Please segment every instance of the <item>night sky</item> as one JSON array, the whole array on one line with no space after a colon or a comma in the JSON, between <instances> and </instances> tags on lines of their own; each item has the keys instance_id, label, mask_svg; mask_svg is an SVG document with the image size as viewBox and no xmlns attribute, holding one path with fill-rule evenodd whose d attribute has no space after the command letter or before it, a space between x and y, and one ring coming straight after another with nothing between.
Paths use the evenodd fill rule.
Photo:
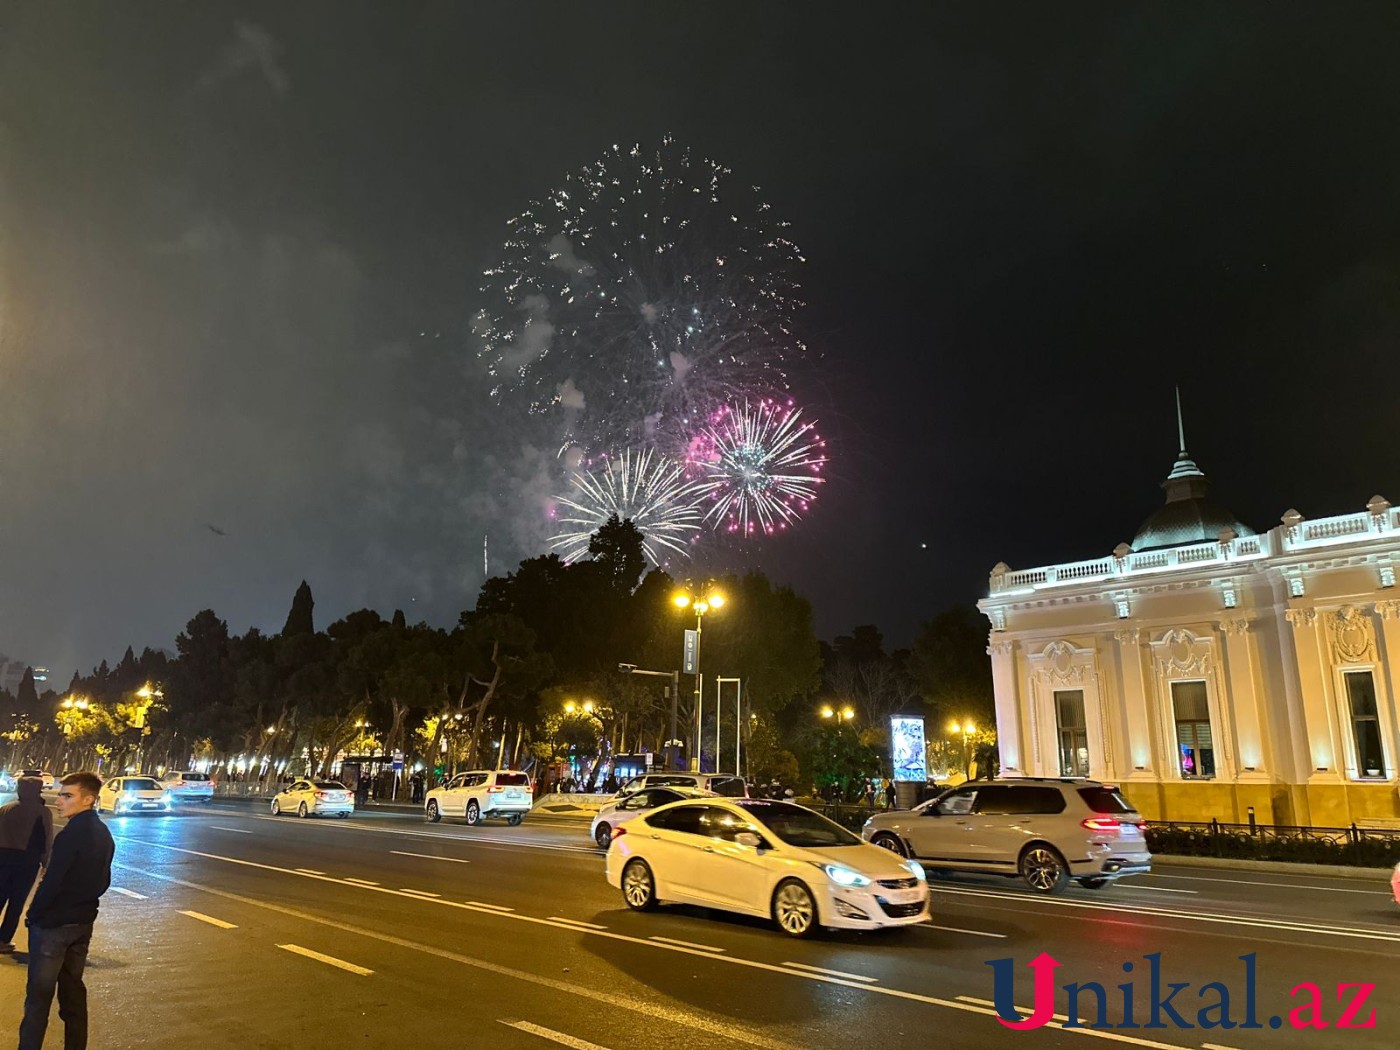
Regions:
<instances>
[{"instance_id":1,"label":"night sky","mask_svg":"<svg viewBox=\"0 0 1400 1050\"><path fill-rule=\"evenodd\" d=\"M630 4L6 4L0 37L0 652L67 673L144 645L167 647L192 613L210 606L235 629L278 629L302 577L316 593L318 627L361 605L446 625L476 600L488 532L494 573L543 550L531 494L549 460L490 398L471 329L483 269L498 259L508 219L614 143L654 142L667 132L760 187L805 253L803 335L818 355L796 389L830 442L831 480L800 529L708 560L704 569L759 567L812 599L823 637L871 622L905 645L925 617L980 596L993 563L1022 567L1106 555L1156 507L1176 449L1173 386L1181 386L1189 446L1223 504L1261 532L1291 506L1312 517L1361 509L1375 492L1400 501L1396 384L1400 377L1400 9L1392 4Z\"/></svg>"}]
</instances>

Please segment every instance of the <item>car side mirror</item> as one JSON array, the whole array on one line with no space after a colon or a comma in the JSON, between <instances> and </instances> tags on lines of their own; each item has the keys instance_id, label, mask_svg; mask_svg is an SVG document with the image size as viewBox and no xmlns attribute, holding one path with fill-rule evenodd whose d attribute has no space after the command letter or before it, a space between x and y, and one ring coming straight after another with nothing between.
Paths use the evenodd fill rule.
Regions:
<instances>
[{"instance_id":1,"label":"car side mirror","mask_svg":"<svg viewBox=\"0 0 1400 1050\"><path fill-rule=\"evenodd\" d=\"M763 839L755 833L751 832L740 832L735 837L736 844L755 849L763 849L765 846Z\"/></svg>"}]
</instances>

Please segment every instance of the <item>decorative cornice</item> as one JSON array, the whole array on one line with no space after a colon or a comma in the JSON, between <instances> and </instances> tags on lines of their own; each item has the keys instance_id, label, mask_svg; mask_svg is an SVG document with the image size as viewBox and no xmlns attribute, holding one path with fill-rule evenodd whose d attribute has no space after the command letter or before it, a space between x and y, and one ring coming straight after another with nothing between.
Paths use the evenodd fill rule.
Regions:
<instances>
[{"instance_id":1,"label":"decorative cornice","mask_svg":"<svg viewBox=\"0 0 1400 1050\"><path fill-rule=\"evenodd\" d=\"M1355 606L1345 606L1328 617L1333 646L1334 662L1338 664L1364 663L1374 657L1374 629L1371 617Z\"/></svg>"},{"instance_id":2,"label":"decorative cornice","mask_svg":"<svg viewBox=\"0 0 1400 1050\"><path fill-rule=\"evenodd\" d=\"M1014 643L1010 641L993 641L988 645L987 650L988 655L999 655L1003 656L1011 654L1014 648Z\"/></svg>"},{"instance_id":3,"label":"decorative cornice","mask_svg":"<svg viewBox=\"0 0 1400 1050\"><path fill-rule=\"evenodd\" d=\"M1121 628L1114 631L1114 636L1116 641L1121 645L1126 646L1136 644L1139 638L1139 630L1136 628Z\"/></svg>"},{"instance_id":4,"label":"decorative cornice","mask_svg":"<svg viewBox=\"0 0 1400 1050\"><path fill-rule=\"evenodd\" d=\"M1227 636L1242 636L1248 633L1250 622L1248 619L1232 619L1220 621L1218 625L1220 630Z\"/></svg>"},{"instance_id":5,"label":"decorative cornice","mask_svg":"<svg viewBox=\"0 0 1400 1050\"><path fill-rule=\"evenodd\" d=\"M1315 625L1317 617L1317 611L1314 607L1289 609L1285 611L1285 619L1296 628Z\"/></svg>"}]
</instances>

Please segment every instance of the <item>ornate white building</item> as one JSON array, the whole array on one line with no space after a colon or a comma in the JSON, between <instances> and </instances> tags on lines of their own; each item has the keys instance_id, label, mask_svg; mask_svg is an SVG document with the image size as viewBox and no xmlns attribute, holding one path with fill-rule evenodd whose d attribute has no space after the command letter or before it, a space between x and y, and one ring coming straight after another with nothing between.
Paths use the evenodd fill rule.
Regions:
<instances>
[{"instance_id":1,"label":"ornate white building","mask_svg":"<svg viewBox=\"0 0 1400 1050\"><path fill-rule=\"evenodd\" d=\"M1342 827L1357 819L1400 817L1400 729L1396 715L1400 684L1400 594L1394 585L1400 557L1400 511L1377 495L1358 513L1309 521L1293 509L1261 536L1206 499L1208 481L1186 452L1183 436L1180 455L1165 483L1167 503L1108 558L1014 571L1002 563L991 572L989 594L978 605L992 623L990 646L1002 767L1008 775L1083 775L1119 783L1147 819L1247 821L1251 807L1258 822Z\"/></svg>"}]
</instances>

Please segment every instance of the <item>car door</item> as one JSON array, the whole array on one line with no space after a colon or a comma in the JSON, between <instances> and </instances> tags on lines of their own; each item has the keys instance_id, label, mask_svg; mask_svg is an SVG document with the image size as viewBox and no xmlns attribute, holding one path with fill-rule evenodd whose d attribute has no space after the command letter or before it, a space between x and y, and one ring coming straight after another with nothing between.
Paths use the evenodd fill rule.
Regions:
<instances>
[{"instance_id":1,"label":"car door","mask_svg":"<svg viewBox=\"0 0 1400 1050\"><path fill-rule=\"evenodd\" d=\"M610 823L615 826L627 823L644 811L652 809L664 802L677 801L679 796L663 789L649 789L645 788L620 800L609 815Z\"/></svg>"},{"instance_id":2,"label":"car door","mask_svg":"<svg viewBox=\"0 0 1400 1050\"><path fill-rule=\"evenodd\" d=\"M941 863L956 865L969 862L977 855L973 842L976 826L973 822L972 811L979 788L969 786L954 789L924 808L920 816L909 824L909 842L916 856L936 864Z\"/></svg>"},{"instance_id":3,"label":"car door","mask_svg":"<svg viewBox=\"0 0 1400 1050\"><path fill-rule=\"evenodd\" d=\"M693 903L705 903L696 887L695 876L696 862L704 842L701 825L705 807L699 804L678 806L646 815L645 820L629 827L629 834L644 836L636 852L650 864L668 899Z\"/></svg>"},{"instance_id":4,"label":"car door","mask_svg":"<svg viewBox=\"0 0 1400 1050\"><path fill-rule=\"evenodd\" d=\"M1061 823L1054 816L1063 811L1065 804L1059 788L1047 785L1026 784L1022 785L1000 785L985 787L979 792L974 809L979 817L979 838L985 851L983 862L990 870L1013 871L1017 866L1022 848L1032 839L1053 838L1056 827Z\"/></svg>"},{"instance_id":5,"label":"car door","mask_svg":"<svg viewBox=\"0 0 1400 1050\"><path fill-rule=\"evenodd\" d=\"M120 791L121 778L112 778L103 783L99 799L99 810L106 810L115 812L115 801Z\"/></svg>"},{"instance_id":6,"label":"car door","mask_svg":"<svg viewBox=\"0 0 1400 1050\"><path fill-rule=\"evenodd\" d=\"M694 864L693 878L697 892L717 907L753 914L767 914L769 871L766 848L757 848L734 841L740 833L751 832L767 843L763 830L747 818L721 806L707 805L701 817L702 839L698 846L701 854Z\"/></svg>"}]
</instances>

